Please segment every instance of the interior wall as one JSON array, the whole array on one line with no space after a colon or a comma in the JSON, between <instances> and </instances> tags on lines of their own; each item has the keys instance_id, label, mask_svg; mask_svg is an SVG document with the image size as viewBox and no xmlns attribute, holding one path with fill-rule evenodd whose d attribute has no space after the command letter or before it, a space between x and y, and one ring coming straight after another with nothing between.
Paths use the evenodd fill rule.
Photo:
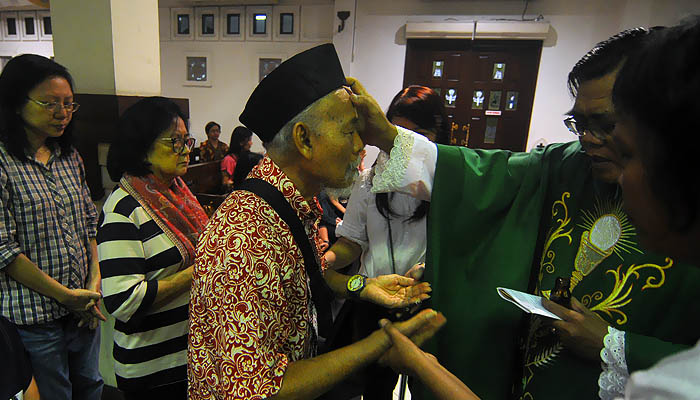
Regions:
<instances>
[{"instance_id":1,"label":"interior wall","mask_svg":"<svg viewBox=\"0 0 700 400\"><path fill-rule=\"evenodd\" d=\"M285 60L295 54L320 44L332 41L333 6L330 0L322 1L302 0L294 2L280 2L280 5L301 4L301 18L303 22L305 12L321 15L303 28L313 33L317 40L311 41L190 41L172 40L170 36L170 12L168 7L159 9L161 40L161 88L163 97L184 97L190 99L190 132L197 140L198 144L207 139L203 128L210 121L215 121L222 126L220 139L228 144L232 130L241 123L238 119L250 94L259 82L259 58L279 58ZM211 87L189 86L185 85L185 57L189 54L202 54L208 56L209 73L212 81ZM253 135L254 141L252 150L262 152L262 145L257 137ZM280 93L281 96L290 94Z\"/></svg>"},{"instance_id":2,"label":"interior wall","mask_svg":"<svg viewBox=\"0 0 700 400\"><path fill-rule=\"evenodd\" d=\"M0 41L0 56L5 57L13 57L17 55L29 53L41 55L47 57L54 57L53 44L51 41Z\"/></svg>"},{"instance_id":3,"label":"interior wall","mask_svg":"<svg viewBox=\"0 0 700 400\"><path fill-rule=\"evenodd\" d=\"M662 25L674 24L683 16L693 13L700 13L700 2L689 0L630 0L624 1L592 0L537 0L529 3L525 18L533 18L541 14L551 25L550 37L544 42L540 66L527 148L531 148L540 142L548 143L567 141L574 139L562 124L563 115L572 107L572 100L566 89L566 79L569 71L576 61L598 42L624 29L637 26ZM520 19L524 9L525 1L466 1L404 0L400 2L376 0L356 0L356 11L354 49L346 52L353 55L343 59L346 74L357 77L384 108L402 87L406 44L403 30L406 22L431 22L470 21L476 19L507 18ZM348 42L345 40L336 40L336 44Z\"/></svg>"},{"instance_id":4,"label":"interior wall","mask_svg":"<svg viewBox=\"0 0 700 400\"><path fill-rule=\"evenodd\" d=\"M170 8L159 8L161 72L161 94L167 96L189 98L191 107L191 131L200 143L205 138L203 127L210 119L222 124L221 140L228 140L249 95L258 81L258 57L277 57L285 59L298 52L331 40L335 43L347 75L357 77L384 108L402 85L405 53L404 24L409 21L460 21L495 18L521 18L525 2L520 0L480 1L426 0L282 0L279 5L296 4L313 7L326 7L310 28L322 32L326 37L312 42L279 42L173 41L170 37ZM541 141L549 143L572 139L561 123L561 118L571 106L572 100L566 91L566 77L572 65L596 43L623 29L634 27L673 24L689 14L700 14L700 2L693 0L628 0L611 2L606 0L534 0L529 3L525 18L532 18L540 14L551 23L550 37L544 42L527 148ZM184 56L192 52L209 53L213 84L210 88L184 86ZM24 53L32 53L53 56L53 43L49 41L0 41L0 56L12 56ZM334 14L340 9L352 11L343 33L336 32L340 21ZM260 143L256 139L254 149L261 150Z\"/></svg>"}]
</instances>

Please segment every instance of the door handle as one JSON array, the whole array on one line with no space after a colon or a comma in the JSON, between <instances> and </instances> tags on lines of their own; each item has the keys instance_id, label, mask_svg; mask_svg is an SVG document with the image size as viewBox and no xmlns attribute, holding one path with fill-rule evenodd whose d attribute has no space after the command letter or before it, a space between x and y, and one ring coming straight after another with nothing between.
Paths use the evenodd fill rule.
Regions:
<instances>
[{"instance_id":1,"label":"door handle","mask_svg":"<svg viewBox=\"0 0 700 400\"><path fill-rule=\"evenodd\" d=\"M468 147L469 140L470 136L470 123L466 123L468 124L462 126L462 131L465 132L465 138L463 142L463 146Z\"/></svg>"}]
</instances>

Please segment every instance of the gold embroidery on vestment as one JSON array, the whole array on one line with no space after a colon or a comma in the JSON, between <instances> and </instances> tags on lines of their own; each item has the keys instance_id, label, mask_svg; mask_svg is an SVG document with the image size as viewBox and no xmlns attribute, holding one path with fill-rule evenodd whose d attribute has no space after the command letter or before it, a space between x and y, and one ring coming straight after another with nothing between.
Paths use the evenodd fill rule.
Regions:
<instances>
[{"instance_id":1,"label":"gold embroidery on vestment","mask_svg":"<svg viewBox=\"0 0 700 400\"><path fill-rule=\"evenodd\" d=\"M550 229L546 240L544 246L540 263L540 269L539 273L538 286L542 279L545 269L546 272L551 274L555 272L554 260L556 256L555 252L549 248L554 241L560 238L567 238L569 245L572 243L571 233L574 228L564 231L571 221L571 219L568 213L568 206L566 205L566 201L570 196L570 192L564 192L560 200L555 201L552 206L552 217L555 218L559 215L560 209L563 214L561 217L556 219L557 227Z\"/></svg>"},{"instance_id":2,"label":"gold embroidery on vestment","mask_svg":"<svg viewBox=\"0 0 700 400\"><path fill-rule=\"evenodd\" d=\"M607 298L601 302L591 307L591 300L598 300L603 297L601 292L594 292L593 296L583 297L583 303L593 311L598 311L604 313L612 318L614 314L618 315L617 324L622 325L626 323L628 319L626 314L619 309L632 302L630 294L634 286L633 282L628 285L627 284L633 276L637 280L640 276L639 271L648 268L658 271L658 276L654 275L649 276L641 290L651 289L660 287L665 283L666 273L665 271L673 266L673 260L670 258L665 258L666 265L662 266L651 263L636 265L634 264L629 267L626 272L621 272L622 264L616 269L611 269L605 272L613 275L615 281L613 290Z\"/></svg>"}]
</instances>

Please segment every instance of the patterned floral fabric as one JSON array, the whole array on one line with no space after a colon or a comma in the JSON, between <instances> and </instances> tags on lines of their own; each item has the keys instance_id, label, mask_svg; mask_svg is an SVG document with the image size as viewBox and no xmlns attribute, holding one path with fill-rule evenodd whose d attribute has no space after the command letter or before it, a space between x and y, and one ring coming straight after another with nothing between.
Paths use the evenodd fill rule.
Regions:
<instances>
[{"instance_id":1,"label":"patterned floral fabric","mask_svg":"<svg viewBox=\"0 0 700 400\"><path fill-rule=\"evenodd\" d=\"M252 193L245 191L234 191L224 202L212 217L198 243L190 308L189 356L188 364L189 399L258 399L273 396L280 390L287 363L311 357L315 352L315 312L310 301L310 290L301 252L294 242L288 227L267 203ZM317 201L307 202L290 179L266 156L249 176L267 181L281 191L300 218L312 243L316 244L317 255L321 240L318 234L318 225L322 212ZM319 258L323 270L328 266Z\"/></svg>"},{"instance_id":2,"label":"patterned floral fabric","mask_svg":"<svg viewBox=\"0 0 700 400\"><path fill-rule=\"evenodd\" d=\"M200 161L205 162L219 160L223 159L228 151L229 147L228 145L220 141L219 142L216 148L210 145L209 140L206 140L200 144Z\"/></svg>"}]
</instances>

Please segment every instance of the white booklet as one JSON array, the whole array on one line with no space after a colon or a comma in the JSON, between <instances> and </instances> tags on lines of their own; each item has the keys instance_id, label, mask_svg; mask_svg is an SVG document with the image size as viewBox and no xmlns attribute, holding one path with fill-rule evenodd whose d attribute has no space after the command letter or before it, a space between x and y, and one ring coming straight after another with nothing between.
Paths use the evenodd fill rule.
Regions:
<instances>
[{"instance_id":1,"label":"white booklet","mask_svg":"<svg viewBox=\"0 0 700 400\"><path fill-rule=\"evenodd\" d=\"M502 287L498 287L497 291L500 297L514 304L525 312L539 315L558 320L562 319L544 308L542 304L542 297L526 293L511 289L507 289Z\"/></svg>"}]
</instances>

